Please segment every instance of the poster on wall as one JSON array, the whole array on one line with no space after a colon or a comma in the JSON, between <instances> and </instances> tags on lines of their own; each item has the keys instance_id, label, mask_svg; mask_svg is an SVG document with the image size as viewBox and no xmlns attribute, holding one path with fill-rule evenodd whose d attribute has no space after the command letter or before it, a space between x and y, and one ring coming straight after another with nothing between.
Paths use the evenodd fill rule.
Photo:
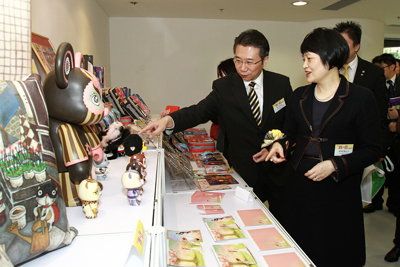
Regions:
<instances>
[{"instance_id":1,"label":"poster on wall","mask_svg":"<svg viewBox=\"0 0 400 267\"><path fill-rule=\"evenodd\" d=\"M37 59L40 64L40 67L44 70L45 74L47 74L52 70L54 69L55 59L55 52L52 45L49 40L48 38L32 32L31 36L32 42L32 49Z\"/></svg>"}]
</instances>

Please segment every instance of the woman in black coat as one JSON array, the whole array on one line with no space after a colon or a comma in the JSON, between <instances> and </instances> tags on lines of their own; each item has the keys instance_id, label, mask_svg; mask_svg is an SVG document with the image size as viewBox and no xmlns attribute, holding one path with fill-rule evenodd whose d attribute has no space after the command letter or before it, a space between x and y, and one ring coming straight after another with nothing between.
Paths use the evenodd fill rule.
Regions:
<instances>
[{"instance_id":1,"label":"woman in black coat","mask_svg":"<svg viewBox=\"0 0 400 267\"><path fill-rule=\"evenodd\" d=\"M305 37L301 45L301 52L303 56L303 66L309 85L296 89L288 106L284 130L286 138L274 143L265 159L277 163L284 161L287 157L294 171L287 193L287 212L283 224L298 244L318 267L333 266L361 266L365 264L365 248L364 229L360 185L363 169L378 160L380 151L379 140L379 118L377 106L371 92L364 88L350 83L338 72L347 59L349 48L342 36L333 30L322 28L317 28ZM287 151L283 147L291 148L288 156Z\"/></svg>"}]
</instances>

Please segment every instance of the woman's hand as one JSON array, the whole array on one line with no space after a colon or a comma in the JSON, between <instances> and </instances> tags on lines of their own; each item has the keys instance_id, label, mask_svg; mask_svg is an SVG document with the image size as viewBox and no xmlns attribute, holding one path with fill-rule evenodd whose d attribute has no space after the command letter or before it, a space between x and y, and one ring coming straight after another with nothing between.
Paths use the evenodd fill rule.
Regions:
<instances>
[{"instance_id":1,"label":"woman's hand","mask_svg":"<svg viewBox=\"0 0 400 267\"><path fill-rule=\"evenodd\" d=\"M254 161L254 162L258 163L264 161L267 156L269 152L266 148L263 148L262 150L257 153L252 156L252 157Z\"/></svg>"},{"instance_id":2,"label":"woman's hand","mask_svg":"<svg viewBox=\"0 0 400 267\"><path fill-rule=\"evenodd\" d=\"M159 134L165 130L166 128L170 128L174 127L174 123L172 117L168 115L167 115L156 121L150 123L138 133L141 134L149 134L150 136L154 136Z\"/></svg>"},{"instance_id":3,"label":"woman's hand","mask_svg":"<svg viewBox=\"0 0 400 267\"><path fill-rule=\"evenodd\" d=\"M271 147L271 148L265 160L266 161L270 160L271 161L274 163L280 163L286 160L284 155L284 151L282 146L279 142L275 142Z\"/></svg>"},{"instance_id":4,"label":"woman's hand","mask_svg":"<svg viewBox=\"0 0 400 267\"><path fill-rule=\"evenodd\" d=\"M314 181L321 181L323 180L335 171L335 169L331 160L326 160L317 164L312 168L305 173L304 175L310 179Z\"/></svg>"}]
</instances>

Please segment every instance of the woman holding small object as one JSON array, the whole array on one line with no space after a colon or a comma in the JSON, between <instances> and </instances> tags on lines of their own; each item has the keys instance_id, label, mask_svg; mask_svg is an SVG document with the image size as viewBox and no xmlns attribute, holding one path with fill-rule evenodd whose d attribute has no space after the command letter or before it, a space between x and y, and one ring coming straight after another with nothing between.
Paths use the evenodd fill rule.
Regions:
<instances>
[{"instance_id":1,"label":"woman holding small object","mask_svg":"<svg viewBox=\"0 0 400 267\"><path fill-rule=\"evenodd\" d=\"M317 266L363 266L365 262L365 240L360 185L363 169L378 160L380 154L379 137L379 119L377 106L371 91L348 82L339 72L348 57L349 49L347 43L340 34L331 29L317 28L307 35L303 41L300 48L303 58L303 67L307 81L311 84L295 89L292 100L289 104L283 131L285 136L269 145L269 152L265 151L265 159L277 163L289 160L294 171L292 179L288 184L286 212L284 224L289 233Z\"/></svg>"}]
</instances>

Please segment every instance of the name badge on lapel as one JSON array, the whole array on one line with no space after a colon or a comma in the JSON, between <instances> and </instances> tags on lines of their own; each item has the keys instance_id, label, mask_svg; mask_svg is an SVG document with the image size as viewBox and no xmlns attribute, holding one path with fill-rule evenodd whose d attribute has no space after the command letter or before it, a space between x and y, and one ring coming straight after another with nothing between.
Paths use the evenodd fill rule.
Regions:
<instances>
[{"instance_id":1,"label":"name badge on lapel","mask_svg":"<svg viewBox=\"0 0 400 267\"><path fill-rule=\"evenodd\" d=\"M334 156L340 156L350 154L354 151L353 150L354 144L335 144Z\"/></svg>"},{"instance_id":2,"label":"name badge on lapel","mask_svg":"<svg viewBox=\"0 0 400 267\"><path fill-rule=\"evenodd\" d=\"M286 106L286 104L284 98L282 98L276 102L272 105L274 112L276 113Z\"/></svg>"}]
</instances>

